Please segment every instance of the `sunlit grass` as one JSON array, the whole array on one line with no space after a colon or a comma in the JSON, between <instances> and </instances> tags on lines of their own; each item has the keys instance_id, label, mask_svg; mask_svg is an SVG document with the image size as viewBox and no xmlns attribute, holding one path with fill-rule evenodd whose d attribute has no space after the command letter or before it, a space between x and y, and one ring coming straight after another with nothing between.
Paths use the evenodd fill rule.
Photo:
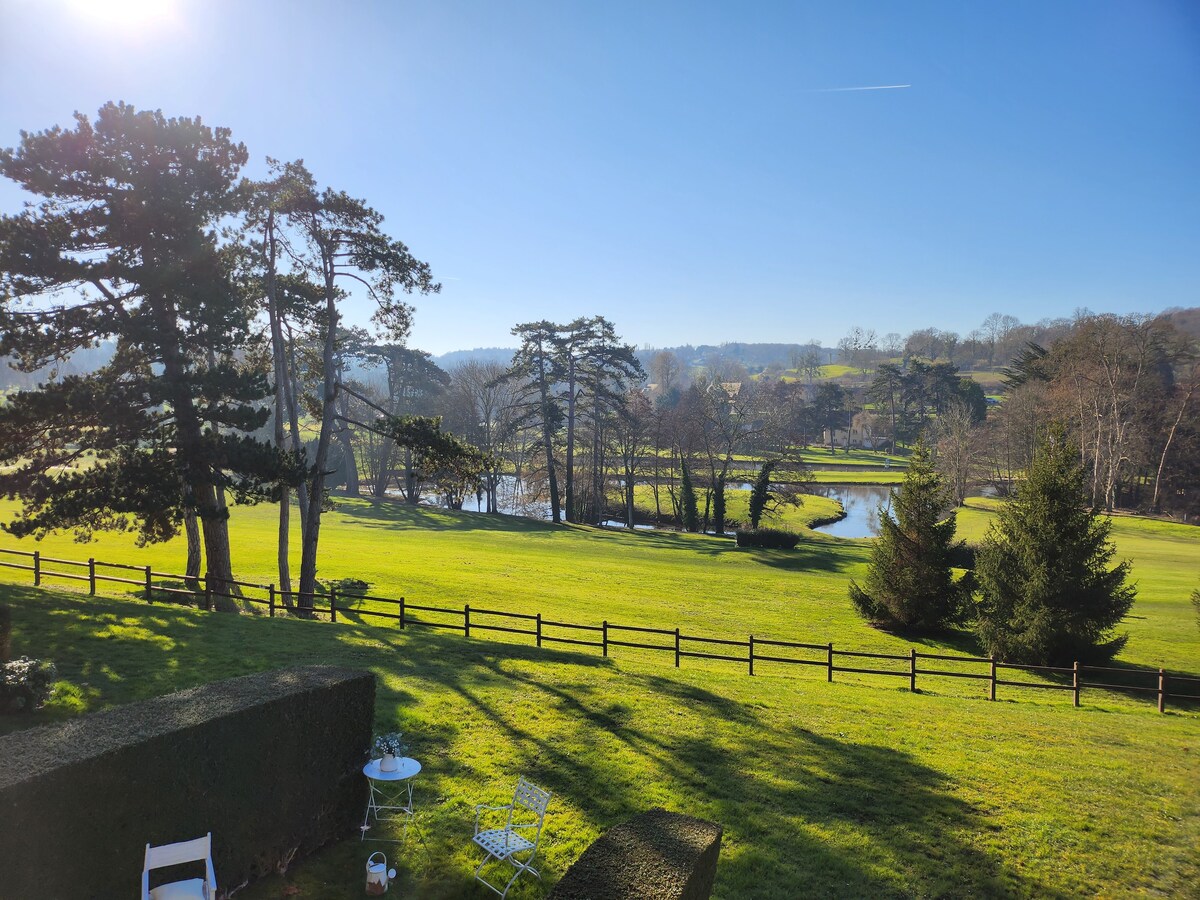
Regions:
<instances>
[{"instance_id":1,"label":"sunlit grass","mask_svg":"<svg viewBox=\"0 0 1200 900\"><path fill-rule=\"evenodd\" d=\"M438 898L488 896L468 883L476 857L469 842L474 803L503 801L519 773L553 790L544 854L545 884L524 883L510 897L539 898L602 830L656 804L717 821L725 828L715 898L978 896L1186 896L1200 879L1200 787L1195 777L1197 716L1187 713L1159 716L1149 705L1074 709L1059 702L998 702L826 681L822 672L782 677L777 669L752 678L715 663L672 668L631 654L610 658L419 631L214 614L174 607L146 608L123 601L0 585L0 599L15 607L15 649L56 659L65 682L48 718L145 698L218 679L289 665L320 662L370 669L380 678L375 725L404 729L424 767L414 789L418 816L405 844L363 845L356 835L238 895L250 898L353 896L360 893L365 856L381 847L400 871L399 895Z\"/></svg>"},{"instance_id":2,"label":"sunlit grass","mask_svg":"<svg viewBox=\"0 0 1200 900\"><path fill-rule=\"evenodd\" d=\"M785 512L785 524L802 530L802 540L794 552L738 549L731 539L713 536L561 526L519 518L342 499L323 524L319 577L326 581L355 577L369 582L371 594L460 609L467 604L596 626L603 620L623 624L682 629L688 634L745 639L747 635L818 643L833 642L846 649L906 654L913 641L870 628L854 613L846 596L849 579L864 577L870 541L840 539L801 529L806 518L825 514L831 501L813 496L802 508ZM1200 668L1200 634L1188 596L1200 581L1200 528L1132 518L1117 518L1113 531L1119 554L1132 559L1139 597L1122 628L1131 638L1120 658L1125 663L1195 672ZM151 565L158 571L181 573L186 555L183 539L137 549L131 535L109 533L84 546L67 535L55 535L41 542L2 539L0 547L41 550L46 555ZM235 508L231 525L235 570L245 580L269 584L278 580L274 555L277 508L265 506ZM980 540L990 516L983 500L959 513L959 535L972 542ZM969 633L919 640L919 645L978 652ZM0 568L0 579L29 585L30 573ZM298 526L293 528L292 576L299 570ZM47 584L75 588L80 584L47 579ZM737 511L745 495L730 499ZM0 502L0 517L13 505Z\"/></svg>"}]
</instances>

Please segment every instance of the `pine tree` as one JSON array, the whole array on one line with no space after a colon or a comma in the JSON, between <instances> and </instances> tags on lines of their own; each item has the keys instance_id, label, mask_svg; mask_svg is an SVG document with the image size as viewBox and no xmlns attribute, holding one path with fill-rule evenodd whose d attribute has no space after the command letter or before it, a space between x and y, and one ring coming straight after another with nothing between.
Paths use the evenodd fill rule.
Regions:
<instances>
[{"instance_id":1,"label":"pine tree","mask_svg":"<svg viewBox=\"0 0 1200 900\"><path fill-rule=\"evenodd\" d=\"M1109 540L1111 522L1084 504L1085 474L1061 427L1056 427L1036 455L1025 480L991 526L978 552L976 573L981 595L978 606L978 633L987 651L1001 659L1033 664L1068 664L1074 661L1101 661L1113 657L1125 643L1126 636L1113 637L1111 632L1130 609L1136 594L1135 586L1126 584L1130 564L1125 560L1110 568L1115 549Z\"/></svg>"},{"instance_id":2,"label":"pine tree","mask_svg":"<svg viewBox=\"0 0 1200 900\"><path fill-rule=\"evenodd\" d=\"M895 510L895 520L882 508L879 512L880 534L873 548L871 563L864 587L851 580L849 596L859 613L869 620L886 628L909 630L934 630L962 621L969 600L969 582L954 579L951 569L953 556L962 544L955 541L956 520L953 511L943 519L942 514L951 504L949 493L935 469L926 446L919 444L914 450L904 482L891 493L891 503Z\"/></svg>"},{"instance_id":3,"label":"pine tree","mask_svg":"<svg viewBox=\"0 0 1200 900\"><path fill-rule=\"evenodd\" d=\"M219 230L241 203L236 181L248 155L227 130L109 102L93 121L77 113L74 128L22 133L18 147L0 151L0 171L32 197L17 214L0 216L0 356L12 356L20 370L31 372L107 340L114 344L112 359L93 373L64 376L10 396L0 410L0 493L21 498L24 508L4 529L19 536L68 527L84 538L96 530L136 528L143 542L173 538L184 521L204 536L205 568L219 607L233 607L227 596L236 592L230 555L226 491L252 500L269 496L284 467L276 449L251 437L269 415L260 402L270 393L266 378L240 358L252 335L254 308L237 267L237 248L225 242ZM199 574L199 553L189 555L189 575Z\"/></svg>"},{"instance_id":4,"label":"pine tree","mask_svg":"<svg viewBox=\"0 0 1200 900\"><path fill-rule=\"evenodd\" d=\"M697 500L689 470L685 459L682 463L681 492L681 516L684 529L690 532L697 532L700 528Z\"/></svg>"}]
</instances>

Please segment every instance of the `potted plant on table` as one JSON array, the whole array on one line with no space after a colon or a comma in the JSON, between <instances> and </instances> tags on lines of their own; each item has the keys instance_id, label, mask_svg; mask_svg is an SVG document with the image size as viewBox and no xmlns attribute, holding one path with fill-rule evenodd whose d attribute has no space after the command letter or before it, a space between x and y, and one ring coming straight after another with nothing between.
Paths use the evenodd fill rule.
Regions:
<instances>
[{"instance_id":1,"label":"potted plant on table","mask_svg":"<svg viewBox=\"0 0 1200 900\"><path fill-rule=\"evenodd\" d=\"M388 772L396 771L399 767L399 758L404 756L408 751L408 746L403 740L403 732L393 731L376 736L373 746L375 751L382 755L379 767L381 771Z\"/></svg>"}]
</instances>

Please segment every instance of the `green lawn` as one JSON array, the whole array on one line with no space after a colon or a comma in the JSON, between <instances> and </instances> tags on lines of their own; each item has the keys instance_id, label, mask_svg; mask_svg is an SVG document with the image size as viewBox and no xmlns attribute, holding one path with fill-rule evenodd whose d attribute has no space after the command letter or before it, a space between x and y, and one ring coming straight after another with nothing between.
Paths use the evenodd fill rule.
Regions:
<instances>
[{"instance_id":1,"label":"green lawn","mask_svg":"<svg viewBox=\"0 0 1200 900\"><path fill-rule=\"evenodd\" d=\"M602 620L623 624L681 629L701 636L798 640L877 652L907 653L912 641L867 627L852 610L846 594L849 578L862 578L869 555L869 542L834 538L806 530L795 552L738 549L731 539L689 534L561 526L519 518L341 499L323 523L320 578L327 581L353 577L368 581L371 593L424 605L485 608L532 614L574 623L599 625ZM1200 669L1200 635L1188 597L1200 580L1200 528L1131 518L1117 518L1113 529L1119 553L1133 559L1140 596L1125 624L1131 640L1120 658L1126 663L1196 672ZM151 565L158 571L182 572L185 553L182 539L138 549L131 535L107 533L88 546L75 543L69 535L55 535L39 543L0 538L0 548L40 549L45 555ZM235 507L231 524L235 570L245 581L276 582L274 555L275 506ZM987 524L986 501L975 500L960 515L960 533L969 540L978 540ZM977 652L970 634L921 639L919 645ZM789 514L795 527L829 501L816 497ZM0 579L29 584L29 573L0 568ZM937 691L977 690L977 685L951 682ZM11 513L12 503L0 502L0 517ZM48 579L46 583L74 587L78 584ZM292 569L297 573L299 553L294 550Z\"/></svg>"},{"instance_id":2,"label":"green lawn","mask_svg":"<svg viewBox=\"0 0 1200 900\"><path fill-rule=\"evenodd\" d=\"M905 474L904 469L878 470L864 470L860 471L852 470L822 470L818 469L813 471L813 479L816 484L881 485L898 485L904 480Z\"/></svg>"},{"instance_id":3,"label":"green lawn","mask_svg":"<svg viewBox=\"0 0 1200 900\"><path fill-rule=\"evenodd\" d=\"M599 832L655 804L717 821L725 827L715 898L1053 896L1189 895L1200 880L1200 788L1196 779L1198 719L1193 713L1159 715L1145 705L1074 710L1060 702L997 702L825 681L822 675L749 677L716 667L671 668L630 655L615 658L475 640L433 632L238 616L0 585L0 599L15 606L15 649L55 659L70 686L42 719L139 699L217 679L288 665L321 662L368 668L378 675L377 728L402 727L425 768L415 785L418 817L405 845L362 845L355 836L238 895L250 898L350 896L361 889L363 859L381 846L401 872L400 897L488 897L467 882L475 859L469 839L474 803L501 802L520 773L553 790L545 851L544 882L551 885ZM529 882L511 896L542 897L546 886Z\"/></svg>"}]
</instances>

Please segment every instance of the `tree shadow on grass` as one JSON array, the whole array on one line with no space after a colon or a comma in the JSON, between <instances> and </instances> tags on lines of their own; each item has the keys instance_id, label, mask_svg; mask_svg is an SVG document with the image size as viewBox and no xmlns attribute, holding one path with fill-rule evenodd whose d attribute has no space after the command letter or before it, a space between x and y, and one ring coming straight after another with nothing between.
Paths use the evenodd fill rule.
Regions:
<instances>
[{"instance_id":1,"label":"tree shadow on grass","mask_svg":"<svg viewBox=\"0 0 1200 900\"><path fill-rule=\"evenodd\" d=\"M1027 880L973 846L973 837L989 827L983 814L952 794L949 778L903 751L821 735L699 686L660 676L610 672L617 686L587 675L611 669L607 661L525 648L514 656L477 655L469 664L462 657L463 643L435 634L415 654L413 645L397 643L399 671L448 689L480 723L476 728L503 737L504 753L472 763L446 758L438 778L493 783L507 760L519 760L522 772L577 808L596 833L660 803L722 823L728 851L719 867L718 894L737 897L1038 895L1056 897L1054 890ZM429 736L438 741L454 741L450 731L471 728L465 720ZM559 726L546 729L540 722L553 711ZM556 876L563 872L561 857L550 867Z\"/></svg>"},{"instance_id":2,"label":"tree shadow on grass","mask_svg":"<svg viewBox=\"0 0 1200 900\"><path fill-rule=\"evenodd\" d=\"M705 556L717 557L729 554L747 555L756 563L795 572L818 571L834 572L843 571L866 559L866 552L858 553L846 545L834 546L824 541L802 540L794 550L777 550L738 547L733 539L710 536L686 535L680 532L638 530L634 532L611 529L595 529L596 535L615 539L634 539L640 544Z\"/></svg>"},{"instance_id":3,"label":"tree shadow on grass","mask_svg":"<svg viewBox=\"0 0 1200 900\"><path fill-rule=\"evenodd\" d=\"M340 502L337 506L337 514L352 522L368 527L386 527L390 529L419 529L431 531L489 531L523 533L534 533L561 530L563 526L536 519L495 513L483 513L452 511L441 508L407 504L396 501L381 501L355 498L355 502Z\"/></svg>"},{"instance_id":4,"label":"tree shadow on grass","mask_svg":"<svg viewBox=\"0 0 1200 900\"><path fill-rule=\"evenodd\" d=\"M791 711L742 702L687 679L622 670L603 658L567 651L510 644L500 646L431 631L412 635L348 623L338 627L296 620L260 620L17 589L4 591L14 603L18 646L59 659L64 671L95 683L102 703L127 702L222 678L289 665L322 662L374 670L379 678L375 725L402 727L412 738L413 754L423 761L413 837L396 848L407 892L426 897L490 896L470 881L472 804L502 801L520 773L556 793L544 856L546 883L552 883L598 833L656 804L717 821L726 829L716 892L726 897L1055 895L1053 888L1026 879L973 845L972 838L991 827L985 815L954 795L949 778L905 751L807 730ZM349 884L360 887L365 854L391 845L361 844L355 834L298 865L288 877L308 896L346 896ZM248 899L280 896L281 879L271 879L244 892ZM544 886L530 881L509 894L515 898L544 896Z\"/></svg>"}]
</instances>

